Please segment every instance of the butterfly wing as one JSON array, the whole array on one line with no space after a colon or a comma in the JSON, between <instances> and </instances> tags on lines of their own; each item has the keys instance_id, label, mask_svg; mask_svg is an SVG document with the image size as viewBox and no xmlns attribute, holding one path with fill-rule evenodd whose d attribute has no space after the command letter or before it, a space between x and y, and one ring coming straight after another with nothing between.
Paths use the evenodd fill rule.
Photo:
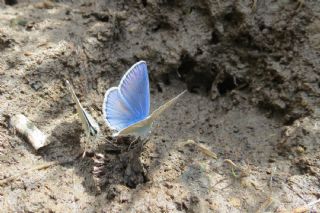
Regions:
<instances>
[{"instance_id":1,"label":"butterfly wing","mask_svg":"<svg viewBox=\"0 0 320 213\"><path fill-rule=\"evenodd\" d=\"M73 89L71 85L67 79L66 82L66 83L69 90L71 94L72 98L76 104L76 109L79 117L81 121L83 127L87 136L95 136L99 133L100 129L98 124L93 118L82 106Z\"/></svg>"},{"instance_id":2,"label":"butterfly wing","mask_svg":"<svg viewBox=\"0 0 320 213\"><path fill-rule=\"evenodd\" d=\"M154 111L153 112L150 116L150 118L152 121L152 122L160 116L163 112L174 104L181 96L187 92L187 90L184 90L184 91L164 104L158 108Z\"/></svg>"},{"instance_id":3,"label":"butterfly wing","mask_svg":"<svg viewBox=\"0 0 320 213\"><path fill-rule=\"evenodd\" d=\"M149 116L147 118L132 125L127 127L128 128L123 129L114 135L117 136L134 135L139 137L146 137L150 131L152 124L162 113L176 102L183 94L187 92L187 90L184 91L178 95L161 106L157 109Z\"/></svg>"},{"instance_id":4,"label":"butterfly wing","mask_svg":"<svg viewBox=\"0 0 320 213\"><path fill-rule=\"evenodd\" d=\"M83 111L85 115L87 122L89 130L89 132L90 136L94 136L94 137L98 135L100 131L99 125L98 124L92 116L84 109L83 110Z\"/></svg>"},{"instance_id":5,"label":"butterfly wing","mask_svg":"<svg viewBox=\"0 0 320 213\"><path fill-rule=\"evenodd\" d=\"M150 102L148 73L146 64L144 61L140 61L132 66L123 77L121 80L119 87L115 87L111 88L106 92L104 100L103 107L104 118L107 124L111 129L119 131L126 128L131 125L140 121L146 118L149 114Z\"/></svg>"},{"instance_id":6,"label":"butterfly wing","mask_svg":"<svg viewBox=\"0 0 320 213\"><path fill-rule=\"evenodd\" d=\"M141 120L145 118L149 115L150 105L150 99L149 82L147 66L144 61L140 61L132 66L122 78L119 86L119 90L121 97L128 107L135 115L137 118L141 118Z\"/></svg>"},{"instance_id":7,"label":"butterfly wing","mask_svg":"<svg viewBox=\"0 0 320 213\"><path fill-rule=\"evenodd\" d=\"M107 123L108 127L114 130L119 131L131 125L136 122L137 122L137 118L135 114L128 107L122 99L120 95L119 91L117 87L112 87L106 92L103 104L103 111L105 122Z\"/></svg>"},{"instance_id":8,"label":"butterfly wing","mask_svg":"<svg viewBox=\"0 0 320 213\"><path fill-rule=\"evenodd\" d=\"M143 120L133 124L129 126L114 134L113 136L117 137L118 136L124 136L131 135L133 136L145 138L150 132L152 125L152 121L149 116L147 118Z\"/></svg>"}]
</instances>

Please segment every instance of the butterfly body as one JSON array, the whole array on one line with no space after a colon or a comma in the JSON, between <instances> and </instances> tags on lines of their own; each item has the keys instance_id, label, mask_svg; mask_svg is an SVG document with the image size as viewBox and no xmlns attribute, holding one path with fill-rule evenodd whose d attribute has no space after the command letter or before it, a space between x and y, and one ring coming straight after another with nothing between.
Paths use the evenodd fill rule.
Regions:
<instances>
[{"instance_id":1,"label":"butterfly body","mask_svg":"<svg viewBox=\"0 0 320 213\"><path fill-rule=\"evenodd\" d=\"M134 135L135 136L145 138L150 133L153 122L168 108L177 101L177 99L187 91L185 91L161 106L149 115L150 105L150 99L149 82L147 66L144 61L140 61L131 67L122 78L118 87L112 87L106 92L103 104L103 112L104 118L109 128L116 131L113 135L118 136Z\"/></svg>"}]
</instances>

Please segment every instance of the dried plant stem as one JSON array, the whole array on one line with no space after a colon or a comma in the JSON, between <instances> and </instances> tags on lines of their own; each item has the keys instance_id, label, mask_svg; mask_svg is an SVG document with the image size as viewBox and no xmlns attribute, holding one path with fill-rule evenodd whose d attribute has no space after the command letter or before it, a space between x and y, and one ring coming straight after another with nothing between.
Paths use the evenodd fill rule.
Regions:
<instances>
[{"instance_id":1,"label":"dried plant stem","mask_svg":"<svg viewBox=\"0 0 320 213\"><path fill-rule=\"evenodd\" d=\"M296 208L291 212L296 213L301 213L310 211L311 207L318 203L320 203L320 199L317 200L312 202L311 202L301 207Z\"/></svg>"},{"instance_id":2,"label":"dried plant stem","mask_svg":"<svg viewBox=\"0 0 320 213\"><path fill-rule=\"evenodd\" d=\"M201 144L197 143L193 140L187 140L187 141L183 143L183 145L192 144L196 146L202 153L209 157L214 158L212 159L217 159L217 155L213 152L208 149L208 148Z\"/></svg>"}]
</instances>

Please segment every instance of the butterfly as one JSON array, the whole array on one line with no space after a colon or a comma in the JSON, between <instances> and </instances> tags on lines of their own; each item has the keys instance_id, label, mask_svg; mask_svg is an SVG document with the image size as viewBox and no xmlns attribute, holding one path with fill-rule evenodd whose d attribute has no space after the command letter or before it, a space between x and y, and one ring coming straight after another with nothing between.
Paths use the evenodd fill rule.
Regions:
<instances>
[{"instance_id":1,"label":"butterfly","mask_svg":"<svg viewBox=\"0 0 320 213\"><path fill-rule=\"evenodd\" d=\"M125 74L122 78L118 87L113 87L107 90L104 97L103 106L103 115L106 123L109 128L115 131L113 135L114 137L119 136L125 136L130 135L138 137L146 138L150 132L153 123L164 111L175 103L186 91L186 90L181 93L161 106L150 114L150 99L149 82L147 66L145 61L140 61L133 65Z\"/></svg>"},{"instance_id":2,"label":"butterfly","mask_svg":"<svg viewBox=\"0 0 320 213\"><path fill-rule=\"evenodd\" d=\"M66 83L69 90L71 94L73 100L76 104L76 109L87 137L95 137L99 134L100 130L98 123L94 120L94 119L82 106L73 89L71 85L67 79L66 82Z\"/></svg>"}]
</instances>

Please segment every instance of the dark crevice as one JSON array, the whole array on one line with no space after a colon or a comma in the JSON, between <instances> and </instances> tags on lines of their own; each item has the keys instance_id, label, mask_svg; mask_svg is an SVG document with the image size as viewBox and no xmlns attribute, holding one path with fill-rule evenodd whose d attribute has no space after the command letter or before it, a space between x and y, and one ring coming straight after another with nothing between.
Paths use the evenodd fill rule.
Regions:
<instances>
[{"instance_id":1,"label":"dark crevice","mask_svg":"<svg viewBox=\"0 0 320 213\"><path fill-rule=\"evenodd\" d=\"M183 54L181 57L180 61L181 61L180 65L178 68L178 74L180 79L186 82L188 90L189 91L195 93L206 93L211 89L212 83L214 79L214 76L207 66L202 67L198 65L196 61L188 54Z\"/></svg>"},{"instance_id":2,"label":"dark crevice","mask_svg":"<svg viewBox=\"0 0 320 213\"><path fill-rule=\"evenodd\" d=\"M151 32L156 32L160 30L170 30L174 28L168 23L164 21L161 21L153 25L151 29L153 31Z\"/></svg>"},{"instance_id":3,"label":"dark crevice","mask_svg":"<svg viewBox=\"0 0 320 213\"><path fill-rule=\"evenodd\" d=\"M179 74L183 77L181 78L185 77L183 76L193 71L194 67L195 67L196 63L193 58L188 55L189 54L185 54L183 55L182 55L181 59L181 63L179 67L178 66L178 70Z\"/></svg>"},{"instance_id":4,"label":"dark crevice","mask_svg":"<svg viewBox=\"0 0 320 213\"><path fill-rule=\"evenodd\" d=\"M285 119L283 123L284 125L289 126L293 125L295 121L299 119L304 116L308 116L309 113L307 112L299 114L293 113L292 110L290 114L286 114L286 115L284 114L288 112L286 110L283 114L285 115L284 118Z\"/></svg>"},{"instance_id":5,"label":"dark crevice","mask_svg":"<svg viewBox=\"0 0 320 213\"><path fill-rule=\"evenodd\" d=\"M164 73L166 74L162 74L160 77L161 81L166 85L170 85L171 84L170 79L170 74L168 73Z\"/></svg>"},{"instance_id":6,"label":"dark crevice","mask_svg":"<svg viewBox=\"0 0 320 213\"><path fill-rule=\"evenodd\" d=\"M211 37L210 42L212 44L218 44L220 41L220 37L218 33L214 31L211 33Z\"/></svg>"},{"instance_id":7,"label":"dark crevice","mask_svg":"<svg viewBox=\"0 0 320 213\"><path fill-rule=\"evenodd\" d=\"M225 21L232 25L233 26L237 26L241 24L239 23L242 23L244 18L243 14L237 10L235 9L237 8L232 7L230 8L228 8L224 17L223 16L224 21Z\"/></svg>"},{"instance_id":8,"label":"dark crevice","mask_svg":"<svg viewBox=\"0 0 320 213\"><path fill-rule=\"evenodd\" d=\"M230 91L231 91L237 87L237 83L234 77L230 75L227 75L222 82L221 82L217 84L217 88L220 94L223 95Z\"/></svg>"},{"instance_id":9,"label":"dark crevice","mask_svg":"<svg viewBox=\"0 0 320 213\"><path fill-rule=\"evenodd\" d=\"M234 40L235 43L240 44L241 44L240 46L248 47L253 46L254 42L253 41L253 37L247 32L243 32L245 33L241 33L238 35L237 36Z\"/></svg>"},{"instance_id":10,"label":"dark crevice","mask_svg":"<svg viewBox=\"0 0 320 213\"><path fill-rule=\"evenodd\" d=\"M157 82L156 87L158 91L158 92L162 93L163 91L162 86L158 83Z\"/></svg>"},{"instance_id":11,"label":"dark crevice","mask_svg":"<svg viewBox=\"0 0 320 213\"><path fill-rule=\"evenodd\" d=\"M6 5L14 5L18 3L17 0L6 0L4 1Z\"/></svg>"},{"instance_id":12,"label":"dark crevice","mask_svg":"<svg viewBox=\"0 0 320 213\"><path fill-rule=\"evenodd\" d=\"M188 91L189 91L193 93L208 93L208 91L210 91L212 84L213 80L213 76L212 76L208 73L205 72L201 73L194 73L194 74L189 76L186 80Z\"/></svg>"},{"instance_id":13,"label":"dark crevice","mask_svg":"<svg viewBox=\"0 0 320 213\"><path fill-rule=\"evenodd\" d=\"M147 5L147 0L143 0L141 1L143 6L146 7Z\"/></svg>"}]
</instances>

